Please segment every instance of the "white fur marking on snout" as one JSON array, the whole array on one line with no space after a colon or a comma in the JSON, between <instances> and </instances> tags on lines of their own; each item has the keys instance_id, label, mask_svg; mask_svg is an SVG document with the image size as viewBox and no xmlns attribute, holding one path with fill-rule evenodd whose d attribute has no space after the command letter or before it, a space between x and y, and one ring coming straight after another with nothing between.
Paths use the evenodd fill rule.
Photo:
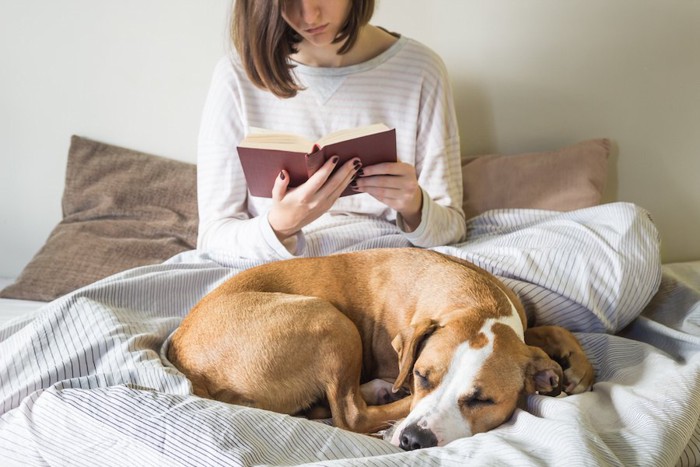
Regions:
<instances>
[{"instance_id":1,"label":"white fur marking on snout","mask_svg":"<svg viewBox=\"0 0 700 467\"><path fill-rule=\"evenodd\" d=\"M488 344L474 349L468 341L459 345L453 355L449 368L440 385L418 403L406 418L396 428L391 439L391 443L398 446L401 434L404 428L414 423L433 432L438 440L438 446L442 446L456 439L473 435L473 430L468 421L463 417L459 407L459 400L474 388L476 377L493 351L495 335L493 331L493 326L498 323L511 327L520 340L524 342L524 331L520 317L514 304L506 294L514 312L510 315L496 319L488 319L481 328L481 332L487 337Z\"/></svg>"}]
</instances>

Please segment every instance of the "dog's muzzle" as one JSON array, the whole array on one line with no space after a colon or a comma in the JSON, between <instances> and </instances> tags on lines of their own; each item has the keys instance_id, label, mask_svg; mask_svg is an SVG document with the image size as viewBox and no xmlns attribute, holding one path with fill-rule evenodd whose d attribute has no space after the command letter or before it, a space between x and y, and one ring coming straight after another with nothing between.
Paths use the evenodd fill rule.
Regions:
<instances>
[{"instance_id":1,"label":"dog's muzzle","mask_svg":"<svg viewBox=\"0 0 700 467\"><path fill-rule=\"evenodd\" d=\"M437 446L437 439L435 435L431 430L423 428L414 423L404 428L399 437L400 448L407 451L432 447Z\"/></svg>"}]
</instances>

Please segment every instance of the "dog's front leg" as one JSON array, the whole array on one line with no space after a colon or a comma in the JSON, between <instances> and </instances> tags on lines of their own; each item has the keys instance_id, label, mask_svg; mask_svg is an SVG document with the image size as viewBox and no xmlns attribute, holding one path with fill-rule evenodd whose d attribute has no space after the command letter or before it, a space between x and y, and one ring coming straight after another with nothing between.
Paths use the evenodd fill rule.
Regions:
<instances>
[{"instance_id":1,"label":"dog's front leg","mask_svg":"<svg viewBox=\"0 0 700 467\"><path fill-rule=\"evenodd\" d=\"M334 339L327 342L328 346L318 346L324 357L323 371L319 376L322 381L326 381L325 394L332 414L334 425L351 431L368 434L377 432L387 428L396 421L407 416L409 412L412 398L410 396L384 405L368 405L364 398L360 385L360 379L362 368L362 341L356 327L350 324L349 319L345 318L347 325L341 325L344 319L338 319L333 329ZM342 341L342 345L337 344Z\"/></svg>"},{"instance_id":2,"label":"dog's front leg","mask_svg":"<svg viewBox=\"0 0 700 467\"><path fill-rule=\"evenodd\" d=\"M410 410L412 397L408 396L382 405L369 405L364 401L359 385L346 391L338 391L337 397L329 396L329 402L333 416L334 425L342 428L361 433L375 433L390 427L397 421L407 416Z\"/></svg>"}]
</instances>

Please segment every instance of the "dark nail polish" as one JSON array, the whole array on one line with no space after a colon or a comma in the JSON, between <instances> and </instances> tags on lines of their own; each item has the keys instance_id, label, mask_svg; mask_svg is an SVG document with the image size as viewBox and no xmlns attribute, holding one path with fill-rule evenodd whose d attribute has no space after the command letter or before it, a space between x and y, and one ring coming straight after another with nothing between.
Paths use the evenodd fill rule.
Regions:
<instances>
[{"instance_id":1,"label":"dark nail polish","mask_svg":"<svg viewBox=\"0 0 700 467\"><path fill-rule=\"evenodd\" d=\"M338 156L333 156L331 160L333 164L336 164L338 162L339 158Z\"/></svg>"},{"instance_id":2,"label":"dark nail polish","mask_svg":"<svg viewBox=\"0 0 700 467\"><path fill-rule=\"evenodd\" d=\"M279 176L281 180L285 180L285 176L283 172L282 173L281 171Z\"/></svg>"},{"instance_id":3,"label":"dark nail polish","mask_svg":"<svg viewBox=\"0 0 700 467\"><path fill-rule=\"evenodd\" d=\"M364 176L363 168L362 170L361 168L357 171L357 175L360 176Z\"/></svg>"}]
</instances>

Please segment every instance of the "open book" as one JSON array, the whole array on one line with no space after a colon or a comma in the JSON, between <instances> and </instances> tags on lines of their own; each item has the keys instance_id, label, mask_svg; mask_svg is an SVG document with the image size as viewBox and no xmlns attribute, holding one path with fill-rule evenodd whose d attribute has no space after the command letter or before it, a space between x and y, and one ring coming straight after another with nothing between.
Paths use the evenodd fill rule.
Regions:
<instances>
[{"instance_id":1,"label":"open book","mask_svg":"<svg viewBox=\"0 0 700 467\"><path fill-rule=\"evenodd\" d=\"M253 129L237 147L241 163L251 195L261 197L271 197L275 180L284 168L290 175L290 187L295 187L303 183L325 163L323 162L336 155L340 157L336 167L355 157L359 157L364 167L383 162L397 162L395 129L391 129L382 123L368 126L342 130L329 134L314 142L294 134L277 132L261 129ZM349 188L340 195L345 196L358 193Z\"/></svg>"}]
</instances>

